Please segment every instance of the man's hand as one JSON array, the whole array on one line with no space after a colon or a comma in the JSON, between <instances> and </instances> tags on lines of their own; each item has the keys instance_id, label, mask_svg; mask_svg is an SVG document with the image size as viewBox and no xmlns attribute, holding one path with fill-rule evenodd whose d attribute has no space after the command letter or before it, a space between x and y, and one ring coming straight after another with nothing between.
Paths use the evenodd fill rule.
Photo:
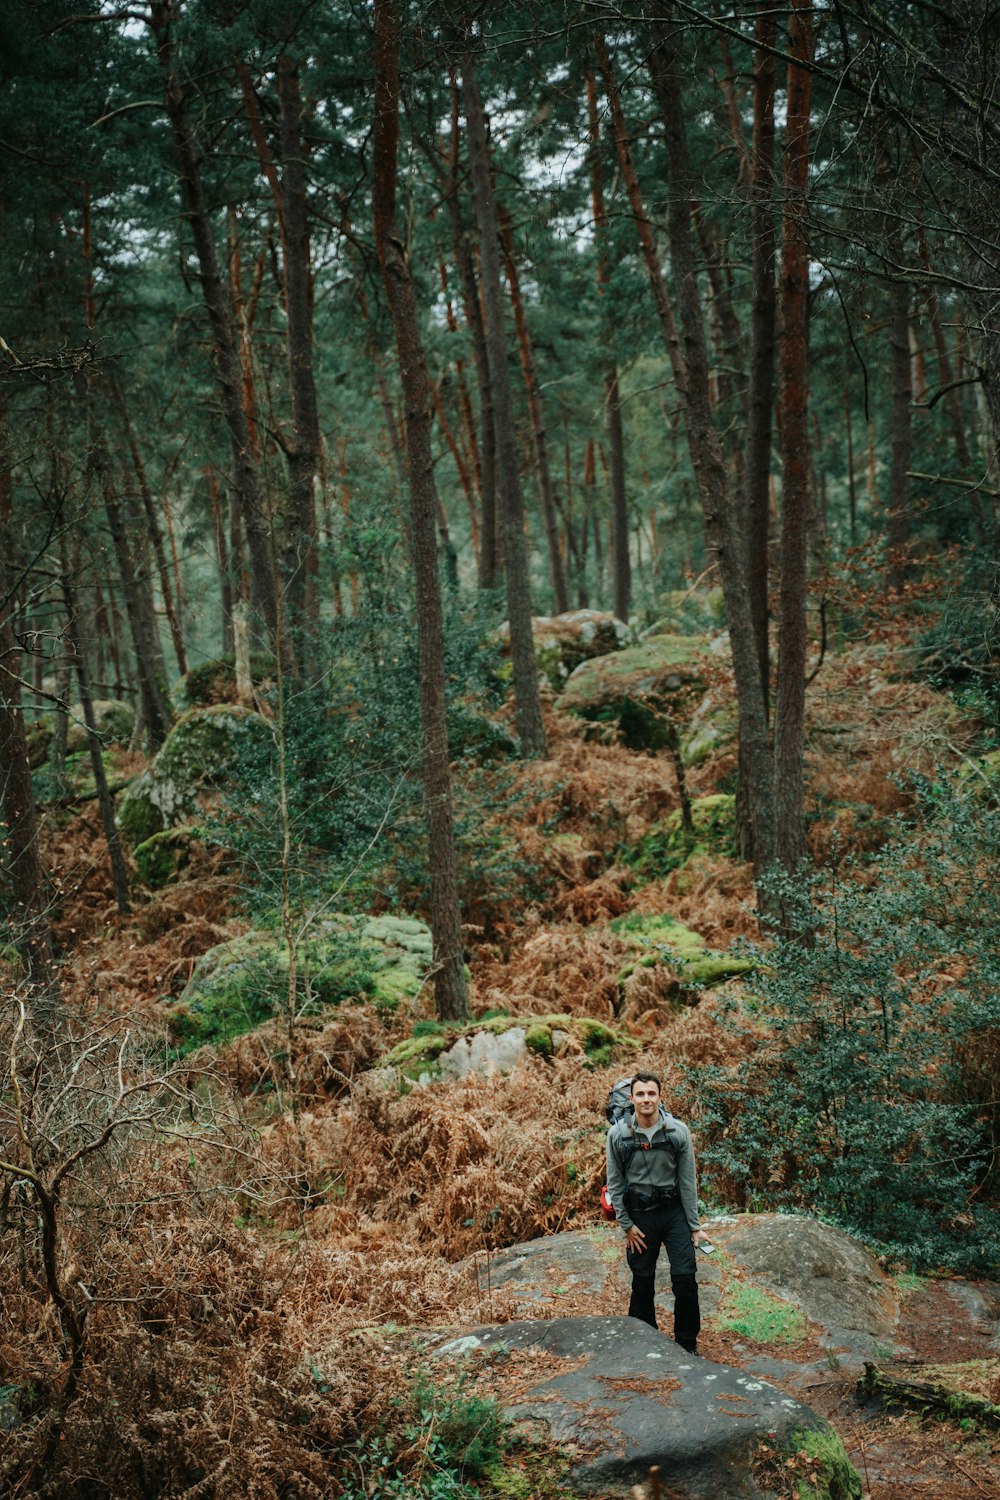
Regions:
<instances>
[{"instance_id":1,"label":"man's hand","mask_svg":"<svg viewBox=\"0 0 1000 1500\"><path fill-rule=\"evenodd\" d=\"M646 1242L644 1234L634 1223L626 1233L626 1241L628 1249L634 1253L640 1253L646 1249Z\"/></svg>"},{"instance_id":2,"label":"man's hand","mask_svg":"<svg viewBox=\"0 0 1000 1500\"><path fill-rule=\"evenodd\" d=\"M692 1239L695 1247L697 1248L703 1239L707 1241L708 1237L707 1233L704 1229L700 1228L697 1230L692 1232Z\"/></svg>"}]
</instances>

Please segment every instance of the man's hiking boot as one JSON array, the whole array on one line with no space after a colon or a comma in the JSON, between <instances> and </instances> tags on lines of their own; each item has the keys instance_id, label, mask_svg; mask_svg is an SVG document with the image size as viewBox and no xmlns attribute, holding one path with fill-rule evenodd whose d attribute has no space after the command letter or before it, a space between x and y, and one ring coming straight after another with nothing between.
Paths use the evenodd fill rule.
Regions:
<instances>
[{"instance_id":1,"label":"man's hiking boot","mask_svg":"<svg viewBox=\"0 0 1000 1500\"><path fill-rule=\"evenodd\" d=\"M689 1354L695 1357L701 1357L698 1353L696 1344L690 1344L674 1339L677 1344Z\"/></svg>"}]
</instances>

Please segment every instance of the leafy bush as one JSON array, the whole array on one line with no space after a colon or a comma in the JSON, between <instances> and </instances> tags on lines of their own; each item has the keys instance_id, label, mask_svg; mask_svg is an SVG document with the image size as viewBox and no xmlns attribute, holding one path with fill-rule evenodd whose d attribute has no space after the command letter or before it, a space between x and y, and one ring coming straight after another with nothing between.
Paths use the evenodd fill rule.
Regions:
<instances>
[{"instance_id":1,"label":"leafy bush","mask_svg":"<svg viewBox=\"0 0 1000 1500\"><path fill-rule=\"evenodd\" d=\"M724 1024L744 1038L747 1057L739 1067L693 1070L703 1106L703 1160L715 1171L721 1192L746 1207L804 1207L823 1213L913 1264L979 1267L995 1262L1000 1133L995 1106L1000 1075L1000 899L993 876L1000 853L1000 823L987 800L949 785L923 785L916 826L897 825L897 836L857 878L827 890L813 888L813 910L801 914L806 941L779 944L750 984L749 1002L731 1005Z\"/></svg>"},{"instance_id":2,"label":"leafy bush","mask_svg":"<svg viewBox=\"0 0 1000 1500\"><path fill-rule=\"evenodd\" d=\"M1000 611L993 593L973 589L949 599L934 625L924 633L918 644L918 672L938 688L951 692L995 729L1000 723Z\"/></svg>"}]
</instances>

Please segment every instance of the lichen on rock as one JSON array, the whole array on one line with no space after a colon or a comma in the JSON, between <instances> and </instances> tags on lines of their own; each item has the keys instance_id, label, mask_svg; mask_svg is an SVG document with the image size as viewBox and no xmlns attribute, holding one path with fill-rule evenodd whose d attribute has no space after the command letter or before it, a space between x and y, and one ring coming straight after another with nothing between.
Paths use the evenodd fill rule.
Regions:
<instances>
[{"instance_id":1,"label":"lichen on rock","mask_svg":"<svg viewBox=\"0 0 1000 1500\"><path fill-rule=\"evenodd\" d=\"M616 653L584 662L572 674L555 706L590 722L614 727L628 748L656 751L667 746L678 723L688 715L691 693L704 691L706 660L710 653L709 637L664 634L651 637Z\"/></svg>"},{"instance_id":2,"label":"lichen on rock","mask_svg":"<svg viewBox=\"0 0 1000 1500\"><path fill-rule=\"evenodd\" d=\"M157 833L188 821L198 810L198 792L223 785L234 770L241 749L250 742L271 736L271 727L260 713L229 703L188 710L174 726L149 768L134 781L124 796L117 820L123 840L134 848Z\"/></svg>"}]
</instances>

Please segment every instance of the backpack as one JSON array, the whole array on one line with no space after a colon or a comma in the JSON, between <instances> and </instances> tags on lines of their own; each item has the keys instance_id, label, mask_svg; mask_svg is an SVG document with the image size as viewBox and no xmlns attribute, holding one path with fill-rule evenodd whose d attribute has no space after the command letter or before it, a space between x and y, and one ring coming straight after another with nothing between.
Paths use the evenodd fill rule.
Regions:
<instances>
[{"instance_id":1,"label":"backpack","mask_svg":"<svg viewBox=\"0 0 1000 1500\"><path fill-rule=\"evenodd\" d=\"M621 1120L631 1106L631 1076L618 1081L609 1092L605 1113L610 1129ZM676 1159L682 1150L683 1141L672 1127L672 1117L668 1116L666 1141L642 1144L642 1150L672 1149ZM638 1146L633 1136L621 1140L619 1154L623 1169L626 1174L632 1157ZM606 1182L601 1189L600 1201L603 1217L610 1222L616 1220L616 1212L608 1194Z\"/></svg>"}]
</instances>

